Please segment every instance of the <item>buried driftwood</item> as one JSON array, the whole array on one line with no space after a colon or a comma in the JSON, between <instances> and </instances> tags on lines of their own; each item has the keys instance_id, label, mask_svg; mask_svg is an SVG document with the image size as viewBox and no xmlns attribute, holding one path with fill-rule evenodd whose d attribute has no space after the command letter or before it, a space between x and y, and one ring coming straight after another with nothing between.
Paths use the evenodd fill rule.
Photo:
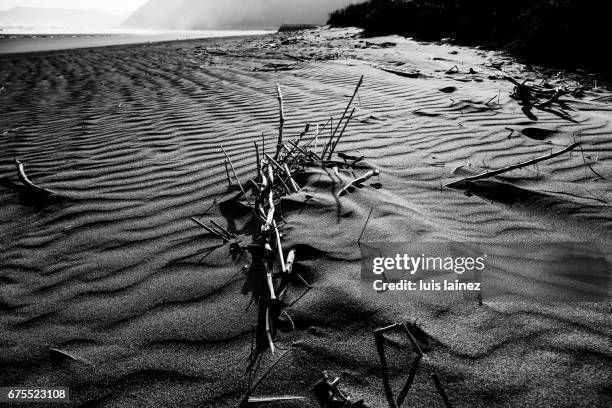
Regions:
<instances>
[{"instance_id":1,"label":"buried driftwood","mask_svg":"<svg viewBox=\"0 0 612 408\"><path fill-rule=\"evenodd\" d=\"M556 152L524 162L477 175L466 177L460 180L447 184L446 187L457 189L467 189L469 186L469 182L486 179L492 177L514 170L518 169L559 156L572 150L581 145L579 143L575 143L560 151Z\"/></svg>"},{"instance_id":2,"label":"buried driftwood","mask_svg":"<svg viewBox=\"0 0 612 408\"><path fill-rule=\"evenodd\" d=\"M58 194L53 191L39 186L33 183L28 177L25 172L24 166L22 162L15 158L14 162L16 166L19 180L25 188L27 193L40 196L55 196Z\"/></svg>"},{"instance_id":3,"label":"buried driftwood","mask_svg":"<svg viewBox=\"0 0 612 408\"><path fill-rule=\"evenodd\" d=\"M79 362L89 365L93 365L93 363L85 359L68 352L55 348L50 348L49 350L52 356L55 356L68 359Z\"/></svg>"},{"instance_id":4,"label":"buried driftwood","mask_svg":"<svg viewBox=\"0 0 612 408\"><path fill-rule=\"evenodd\" d=\"M350 188L354 187L358 187L362 184L369 180L371 178L380 174L380 170L370 170L365 174L355 179L349 183L339 191L338 196L344 196L348 192Z\"/></svg>"}]
</instances>

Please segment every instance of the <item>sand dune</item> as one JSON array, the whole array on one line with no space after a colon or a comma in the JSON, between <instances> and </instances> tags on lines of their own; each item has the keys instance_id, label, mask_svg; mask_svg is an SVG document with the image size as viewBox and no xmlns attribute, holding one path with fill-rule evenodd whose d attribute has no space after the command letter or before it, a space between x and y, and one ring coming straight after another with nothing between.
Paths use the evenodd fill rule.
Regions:
<instances>
[{"instance_id":1,"label":"sand dune","mask_svg":"<svg viewBox=\"0 0 612 408\"><path fill-rule=\"evenodd\" d=\"M565 96L566 110L534 111L538 121L530 120L510 96L513 86L490 64L501 61L507 74L555 83L572 80L572 76L544 76L496 53L415 42L398 37L360 39L349 29L315 31L292 35L125 46L0 57L0 138L3 148L0 152L0 362L0 385L70 385L73 406L234 406L245 391L244 372L256 312L240 292L244 277L237 273L246 260L231 261L227 248L188 219L205 216L249 235L248 213L218 205L229 193L220 145L225 148L244 181L255 169L252 141L264 139L267 152L274 148L278 120L275 81L283 87L288 137L299 134L306 122L323 125L331 113L338 118L361 74L366 76L356 102L356 116L341 144L341 150L364 155L368 164L380 168L382 189L363 188L338 202L331 192L345 181L319 171L304 175L305 191L284 200L286 246L298 248L298 267L315 288L288 311L296 325L295 337L283 333L278 346L292 349L257 393L308 395L306 403L279 406L318 406L309 391L323 369L341 376L344 389L376 408L385 406L371 330L394 321L409 320L422 329L430 350L409 396L409 406L443 406L426 373L438 371L455 406L609 407L612 372L610 365L610 303L486 302L484 306L420 301L407 306L390 297L364 298L359 291L360 252L356 243L371 209L375 208L364 241L592 241L608 244L612 225L612 156L610 91L590 88L579 97ZM442 186L461 177L451 173L458 165L473 172L501 167L561 149L578 139L584 149L504 176L494 182L511 184L521 191L509 196L485 185L471 197ZM33 181L59 193L61 198L35 207L10 187L17 183L14 158L20 158ZM393 386L401 387L408 372L410 355L398 347L390 359ZM53 356L50 347L67 350L90 364ZM604 180L584 165L586 159ZM296 284L294 298L304 288ZM455 65L459 73L446 73Z\"/></svg>"}]
</instances>

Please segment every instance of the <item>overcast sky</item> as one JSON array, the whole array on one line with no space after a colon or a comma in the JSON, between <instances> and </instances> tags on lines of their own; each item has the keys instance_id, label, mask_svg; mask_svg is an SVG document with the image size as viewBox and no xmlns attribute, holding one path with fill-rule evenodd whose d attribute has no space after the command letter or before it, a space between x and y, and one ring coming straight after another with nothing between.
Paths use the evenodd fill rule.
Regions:
<instances>
[{"instance_id":1,"label":"overcast sky","mask_svg":"<svg viewBox=\"0 0 612 408\"><path fill-rule=\"evenodd\" d=\"M0 0L0 10L10 9L17 6L30 7L57 8L80 9L87 9L100 10L112 13L128 13L135 10L148 0Z\"/></svg>"}]
</instances>

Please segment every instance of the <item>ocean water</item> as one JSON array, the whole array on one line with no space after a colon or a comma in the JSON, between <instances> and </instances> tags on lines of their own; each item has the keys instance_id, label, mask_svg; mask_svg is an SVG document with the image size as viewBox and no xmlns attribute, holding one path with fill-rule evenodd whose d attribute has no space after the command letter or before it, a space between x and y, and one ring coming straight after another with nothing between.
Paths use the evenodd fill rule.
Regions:
<instances>
[{"instance_id":1,"label":"ocean water","mask_svg":"<svg viewBox=\"0 0 612 408\"><path fill-rule=\"evenodd\" d=\"M271 33L276 30L154 30L110 28L64 27L0 26L0 54L26 52L30 52L116 45L152 42L185 40L207 38L263 35Z\"/></svg>"}]
</instances>

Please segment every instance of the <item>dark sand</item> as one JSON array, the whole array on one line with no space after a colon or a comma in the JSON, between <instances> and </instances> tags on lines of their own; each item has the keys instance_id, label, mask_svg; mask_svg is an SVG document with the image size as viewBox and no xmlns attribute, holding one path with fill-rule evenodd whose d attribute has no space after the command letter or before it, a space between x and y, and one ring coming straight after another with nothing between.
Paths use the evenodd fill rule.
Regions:
<instances>
[{"instance_id":1,"label":"dark sand","mask_svg":"<svg viewBox=\"0 0 612 408\"><path fill-rule=\"evenodd\" d=\"M0 56L0 177L8 187L17 179L12 159L19 156L32 180L71 198L37 209L9 188L0 186L0 386L71 386L72 406L111 407L235 407L245 389L244 373L256 312L240 292L243 281L225 246L204 255L218 241L190 222L228 192L220 144L226 148L243 180L254 171L253 143L265 132L268 152L274 148L277 122L276 81L284 89L288 136L295 137L306 122L323 124L331 114L339 116L362 73L366 77L357 101L356 116L341 144L341 150L364 154L368 162L380 167L383 190L362 189L338 204L331 193L334 186L330 175L311 175L306 189L313 199L298 194L282 205L287 224L284 248L297 247L299 269L315 288L288 311L296 325L295 336L280 334L277 346L292 350L258 389L257 395L297 394L309 397L305 402L277 406L317 406L310 389L324 369L341 376L344 389L374 407L385 407L372 329L400 320L415 322L428 336L430 346L405 406L441 407L428 373L438 372L455 407L609 407L612 399L611 303L485 302L484 306L435 302L394 303L392 297L362 298L359 289L360 256L356 242L371 208L376 207L364 238L373 241L610 241L612 184L585 169L583 156L577 152L507 175L528 193L513 201L498 196L470 197L440 186L458 178L451 171L458 166L490 169L524 161L581 140L588 160L599 174L612 179L612 93L589 88L581 98L563 97L571 121L556 112L536 111L538 122L529 120L510 96L512 87L490 63L504 61L503 70L518 78L544 79L554 84L573 80L525 71L523 66L495 53L457 47L421 44L395 37L360 40L351 29L315 31L249 39L209 40ZM391 379L396 390L404 384L412 354L400 348L390 348ZM224 225L235 222L238 229L244 226L242 216L214 206L207 216ZM529 126L551 130L542 141L518 133ZM90 364L53 357L50 347L66 350ZM501 109L489 110L483 103L498 95ZM391 70L422 73L417 79L396 75ZM387 48L375 45L390 41L398 45ZM455 64L462 73L445 74ZM295 61L284 54L314 59ZM509 139L507 126L517 130Z\"/></svg>"}]
</instances>

